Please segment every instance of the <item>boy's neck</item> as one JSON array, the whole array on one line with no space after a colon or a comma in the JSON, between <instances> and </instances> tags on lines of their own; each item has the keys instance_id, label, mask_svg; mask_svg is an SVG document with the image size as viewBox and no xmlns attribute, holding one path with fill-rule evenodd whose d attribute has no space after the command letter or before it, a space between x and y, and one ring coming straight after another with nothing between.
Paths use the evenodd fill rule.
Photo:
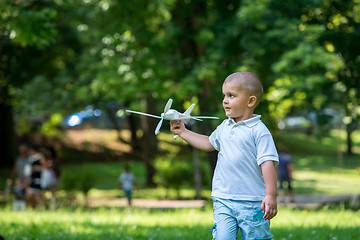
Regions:
<instances>
[{"instance_id":1,"label":"boy's neck","mask_svg":"<svg viewBox=\"0 0 360 240\"><path fill-rule=\"evenodd\" d=\"M241 117L236 118L232 118L236 123L240 121L243 121L253 118L254 116L253 112L250 113L245 115Z\"/></svg>"}]
</instances>

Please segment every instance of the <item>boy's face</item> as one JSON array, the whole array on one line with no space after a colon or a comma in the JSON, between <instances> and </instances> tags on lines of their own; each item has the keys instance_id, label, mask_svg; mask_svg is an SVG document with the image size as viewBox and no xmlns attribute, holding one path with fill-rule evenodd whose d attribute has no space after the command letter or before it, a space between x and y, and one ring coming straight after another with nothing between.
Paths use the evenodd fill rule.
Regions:
<instances>
[{"instance_id":1,"label":"boy's face","mask_svg":"<svg viewBox=\"0 0 360 240\"><path fill-rule=\"evenodd\" d=\"M250 102L252 96L249 95L246 91L242 90L239 81L225 81L222 88L224 97L223 102L223 106L227 117L233 118L235 122L242 121L250 118L253 116Z\"/></svg>"}]
</instances>

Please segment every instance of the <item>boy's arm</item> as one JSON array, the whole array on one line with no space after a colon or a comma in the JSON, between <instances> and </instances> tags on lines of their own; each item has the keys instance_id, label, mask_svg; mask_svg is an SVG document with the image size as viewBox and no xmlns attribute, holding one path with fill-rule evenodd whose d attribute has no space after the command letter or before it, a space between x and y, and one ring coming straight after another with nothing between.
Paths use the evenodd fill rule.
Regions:
<instances>
[{"instance_id":1,"label":"boy's arm","mask_svg":"<svg viewBox=\"0 0 360 240\"><path fill-rule=\"evenodd\" d=\"M265 214L264 215L264 220L269 220L273 218L277 213L277 199L276 201L277 193L277 179L276 170L273 161L266 161L261 164L261 167L264 179L265 185L265 189L266 193L265 197L262 202L261 208Z\"/></svg>"},{"instance_id":2,"label":"boy's arm","mask_svg":"<svg viewBox=\"0 0 360 240\"><path fill-rule=\"evenodd\" d=\"M211 144L208 136L196 133L189 130L185 128L185 126L182 120L179 121L181 122L174 121L170 121L170 129L172 132L180 137L194 147L204 151L212 151L216 149L211 145Z\"/></svg>"}]
</instances>

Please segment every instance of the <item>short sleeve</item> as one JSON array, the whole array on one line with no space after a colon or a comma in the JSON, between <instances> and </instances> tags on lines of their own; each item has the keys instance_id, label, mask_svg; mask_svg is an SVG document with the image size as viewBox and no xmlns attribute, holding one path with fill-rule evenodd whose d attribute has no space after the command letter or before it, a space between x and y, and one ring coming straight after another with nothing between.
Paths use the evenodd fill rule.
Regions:
<instances>
[{"instance_id":1,"label":"short sleeve","mask_svg":"<svg viewBox=\"0 0 360 240\"><path fill-rule=\"evenodd\" d=\"M271 134L268 131L268 133L262 135L258 138L257 139L256 144L257 158L257 162L260 166L263 162L268 161L273 161L275 166L278 165L279 161L279 157Z\"/></svg>"},{"instance_id":2,"label":"short sleeve","mask_svg":"<svg viewBox=\"0 0 360 240\"><path fill-rule=\"evenodd\" d=\"M218 126L211 134L209 137L209 140L212 146L218 151L220 151L220 147L219 134L219 127L221 126Z\"/></svg>"}]
</instances>

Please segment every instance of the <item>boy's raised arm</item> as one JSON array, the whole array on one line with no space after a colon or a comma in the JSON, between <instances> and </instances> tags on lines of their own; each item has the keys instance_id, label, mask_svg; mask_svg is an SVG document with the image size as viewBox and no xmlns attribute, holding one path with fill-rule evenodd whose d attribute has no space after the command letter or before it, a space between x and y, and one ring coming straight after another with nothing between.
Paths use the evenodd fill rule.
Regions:
<instances>
[{"instance_id":1,"label":"boy's raised arm","mask_svg":"<svg viewBox=\"0 0 360 240\"><path fill-rule=\"evenodd\" d=\"M204 151L211 151L215 150L213 146L211 144L208 136L196 133L189 130L185 128L185 126L182 120L179 121L181 122L174 121L170 121L170 128L171 132L172 132L180 137L194 147Z\"/></svg>"}]
</instances>

